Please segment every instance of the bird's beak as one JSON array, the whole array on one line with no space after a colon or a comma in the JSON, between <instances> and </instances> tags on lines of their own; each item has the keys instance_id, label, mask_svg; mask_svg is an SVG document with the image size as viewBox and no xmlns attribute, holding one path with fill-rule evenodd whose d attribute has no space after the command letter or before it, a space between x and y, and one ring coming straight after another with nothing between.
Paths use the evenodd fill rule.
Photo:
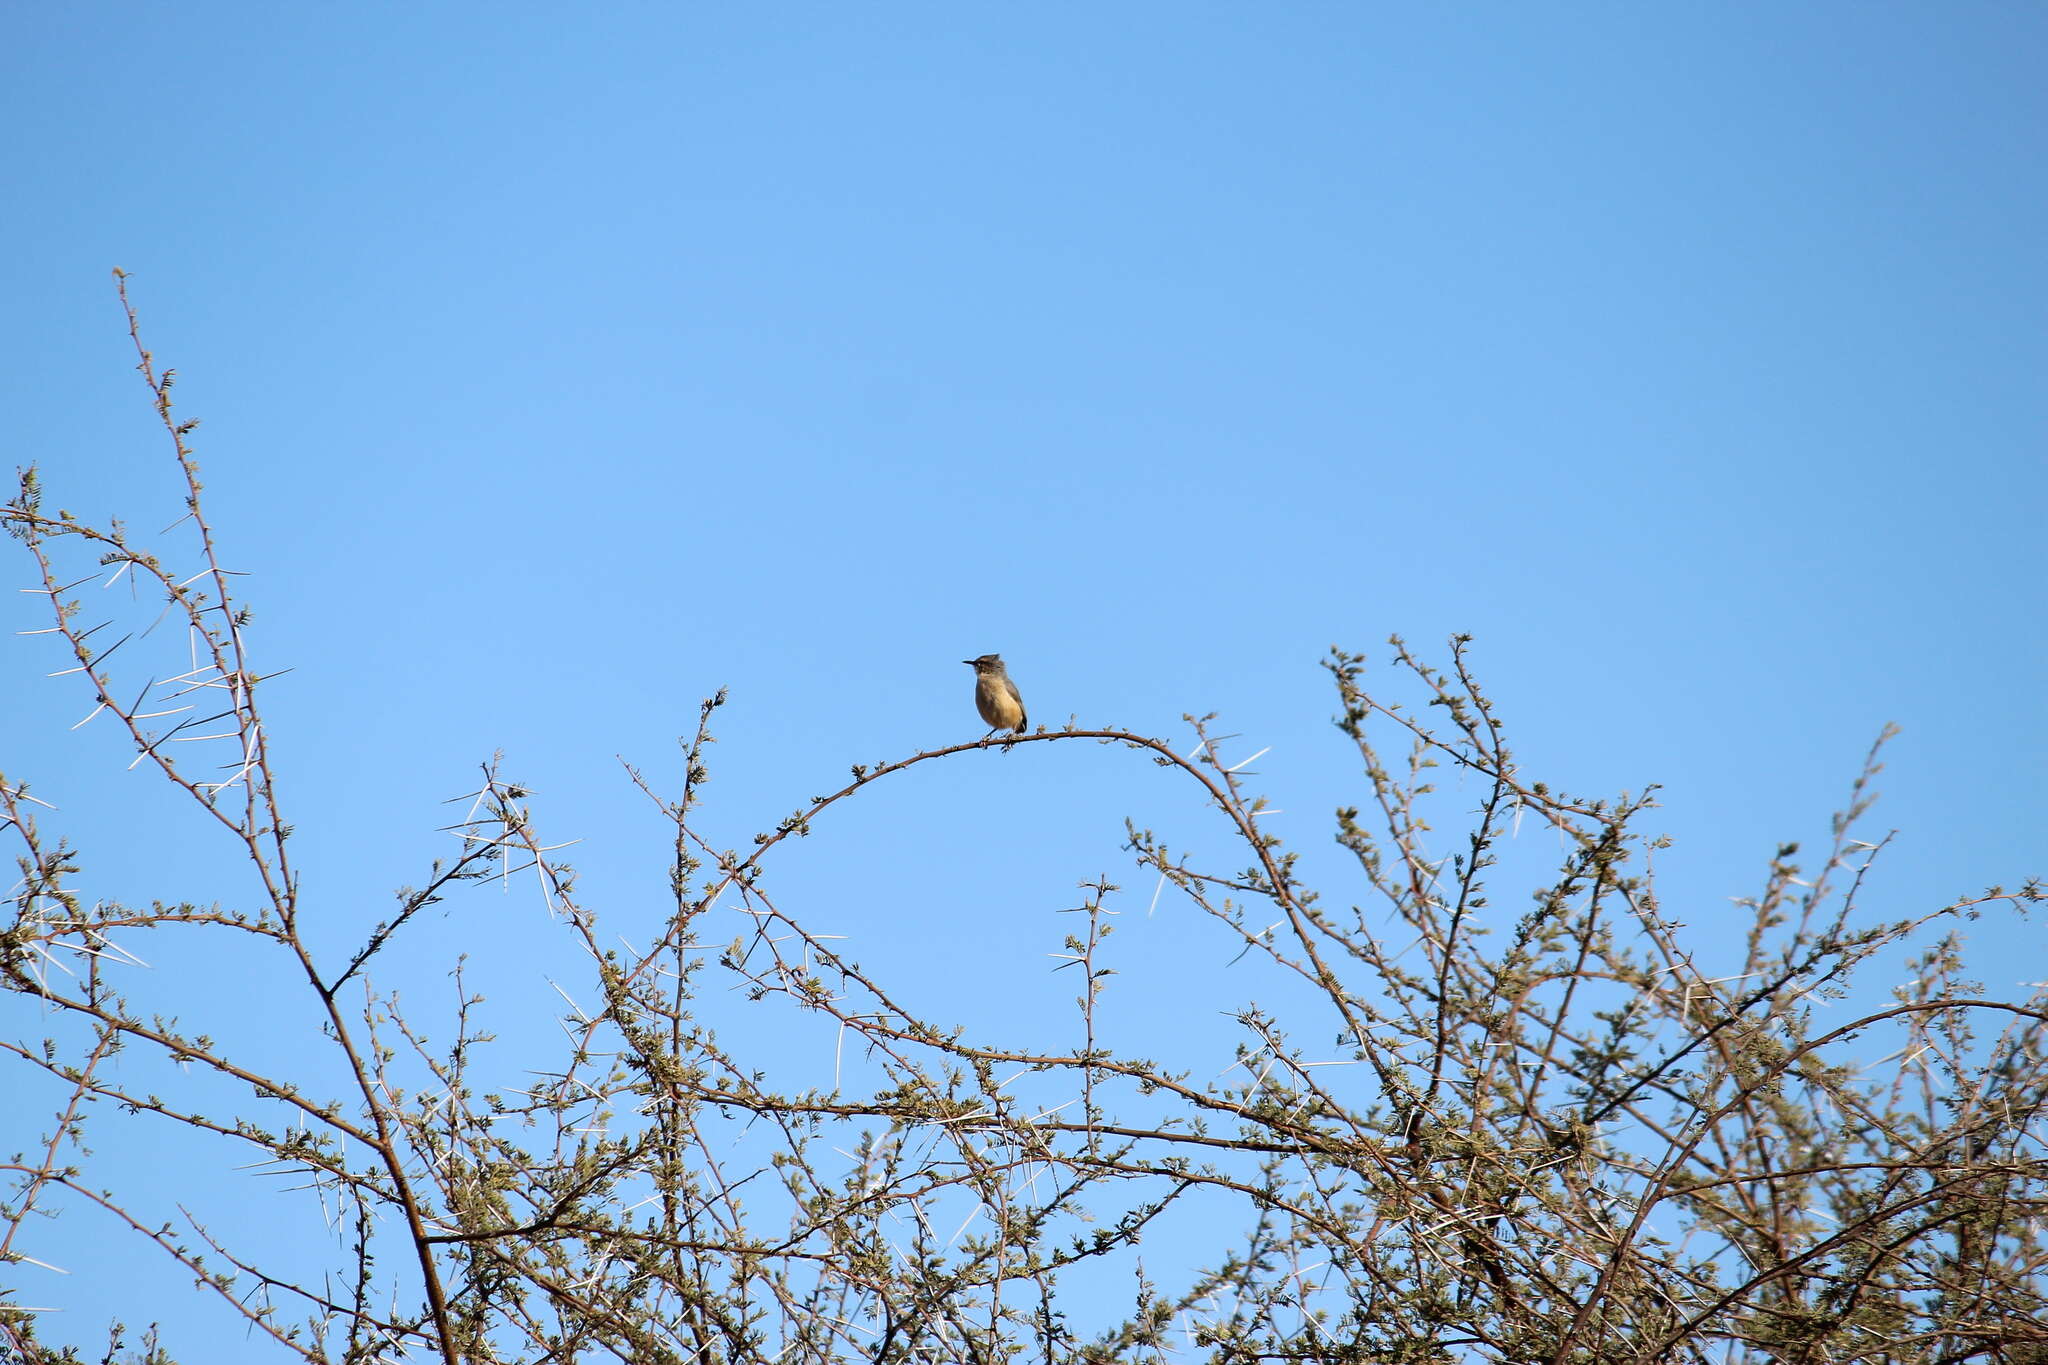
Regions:
<instances>
[{"instance_id":1,"label":"bird's beak","mask_svg":"<svg viewBox=\"0 0 2048 1365\"><path fill-rule=\"evenodd\" d=\"M970 659L961 661L964 664L971 666L975 664L975 660Z\"/></svg>"}]
</instances>

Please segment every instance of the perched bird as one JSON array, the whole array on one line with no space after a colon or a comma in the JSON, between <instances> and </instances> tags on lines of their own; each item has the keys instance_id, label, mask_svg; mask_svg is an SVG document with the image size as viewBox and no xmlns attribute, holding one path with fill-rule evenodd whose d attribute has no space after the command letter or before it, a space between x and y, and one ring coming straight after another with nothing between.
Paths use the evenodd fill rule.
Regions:
<instances>
[{"instance_id":1,"label":"perched bird","mask_svg":"<svg viewBox=\"0 0 2048 1365\"><path fill-rule=\"evenodd\" d=\"M981 718L991 726L990 735L1007 728L1014 734L1023 732L1027 726L1026 712L1019 690L1007 673L1003 660L995 653L964 661L976 671L975 703Z\"/></svg>"}]
</instances>

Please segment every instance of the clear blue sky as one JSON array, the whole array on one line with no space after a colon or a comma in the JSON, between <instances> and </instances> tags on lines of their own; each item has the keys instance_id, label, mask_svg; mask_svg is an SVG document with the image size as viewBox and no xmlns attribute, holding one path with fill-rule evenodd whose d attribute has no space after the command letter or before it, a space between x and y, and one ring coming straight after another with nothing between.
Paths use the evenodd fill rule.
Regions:
<instances>
[{"instance_id":1,"label":"clear blue sky","mask_svg":"<svg viewBox=\"0 0 2048 1365\"><path fill-rule=\"evenodd\" d=\"M1898 915L2042 869L2044 420L2048 10L2009 4L1622 5L115 5L15 6L0 23L0 111L9 129L0 362L13 460L41 462L54 504L155 530L178 506L107 278L126 268L157 354L178 369L229 564L246 570L271 711L310 886L345 937L418 873L477 761L502 748L558 838L581 837L588 898L623 931L658 919L666 848L614 755L661 769L704 694L729 685L710 814L736 844L863 763L976 735L965 656L1002 651L1041 724L1079 720L1185 738L1182 712L1221 711L1335 899L1357 899L1328 843L1330 808L1361 796L1317 657L1467 631L1530 774L1587 793L1663 783L1681 917L1709 926L1784 839L1817 840L1878 728L1900 723L1877 824L1902 830L1872 905ZM880 974L928 983L932 1010L998 1029L1072 993L1044 975L1080 878L1127 874L1122 817L1199 845L1203 815L1139 763L1054 744L930 768L846 811L791 854L784 888ZM41 639L8 637L0 677L0 768L60 805L106 895L233 898L106 728L65 731L87 708ZM1144 960L1229 953L1169 905L1125 926L1137 1014L1188 1009ZM85 1341L108 1312L153 1317L87 1273L21 1282L25 1301L65 1305ZM536 913L518 899L468 904L418 942L423 990L498 917ZM73 1211L48 1236L76 1270L113 1231ZM763 1037L816 1053L807 1022L757 1011ZM263 980L196 954L232 999ZM8 631L39 625L32 598L6 593ZM499 963L512 1002L543 964Z\"/></svg>"}]
</instances>

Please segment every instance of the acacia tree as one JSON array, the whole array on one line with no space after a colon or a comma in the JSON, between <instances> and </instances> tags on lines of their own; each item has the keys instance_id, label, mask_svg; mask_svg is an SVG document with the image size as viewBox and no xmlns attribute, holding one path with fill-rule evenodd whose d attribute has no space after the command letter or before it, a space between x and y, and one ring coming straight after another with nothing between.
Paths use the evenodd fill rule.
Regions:
<instances>
[{"instance_id":1,"label":"acacia tree","mask_svg":"<svg viewBox=\"0 0 2048 1365\"><path fill-rule=\"evenodd\" d=\"M261 706L266 684L215 539L170 373L142 345L122 282L131 337L187 493L179 539L161 551L46 507L34 469L4 513L37 576L68 674L259 888L249 908L110 899L18 778L0 779L0 825L19 867L0 948L12 1090L61 1102L7 1108L0 1262L34 1261L40 1214L102 1220L186 1268L237 1329L305 1361L1133 1361L2048 1361L2048 1265L2042 1245L2047 998L1993 999L1965 982L1956 920L2027 912L2040 888L1992 889L1903 921L1870 922L1857 900L1885 839L1863 839L1876 746L1810 874L1782 847L1742 909L1736 969L1707 965L1730 939L1724 915L1708 940L1659 901L1640 824L1651 796L1582 799L1522 771L1457 639L1440 667L1394 642L1388 682L1370 684L1364 655L1327 659L1362 795L1334 824L1355 866L1336 901L1310 889L1225 738L1200 719L1194 755L1129 730L1068 728L935 749L867 767L738 849L706 834L698 810L718 696L705 702L676 786L627 770L674 830L660 936L639 949L608 939L517 784L486 764L452 855L344 952L311 930ZM1131 825L1132 862L1186 899L1218 949L1261 970L1267 1002L1234 1006L1238 1064L1219 1076L1136 1054L1107 1021L1118 888L1087 882L1063 956L1076 975L1079 1046L970 1034L921 1012L914 987L861 968L774 886L779 850L909 769L996 746L1105 744L1197 793L1236 852L1227 871ZM559 1048L516 1059L540 1079L517 1091L497 1081L480 999L460 983L451 1009L420 1012L375 983L426 913L480 880L518 873L535 887L579 971ZM254 1060L249 1038L186 1031L206 985L141 980L129 949L142 929L253 947L318 1017L325 1060L290 1075ZM114 1118L209 1141L219 1163L295 1175L309 1226L260 1245L235 1245L196 1210L169 1224L148 1210L180 1174L94 1167L84 1137ZM866 1088L794 1089L704 1022L703 998L735 984L860 1058ZM146 585L190 643L192 665L142 685L113 667L140 665L150 640L94 618L74 596L81 560ZM0 1359L94 1359L81 1342L59 1348L11 1290L0 1296ZM1895 973L1887 1000L1829 1024L1815 1010L1873 961ZM1524 822L1555 833L1560 856L1542 868L1510 837ZM144 1359L208 1359L209 1344L147 1337ZM117 1057L177 1062L148 1090ZM1510 923L1484 913L1514 882L1525 897ZM713 922L737 910L754 927L723 947ZM100 1359L133 1359L117 1325Z\"/></svg>"}]
</instances>

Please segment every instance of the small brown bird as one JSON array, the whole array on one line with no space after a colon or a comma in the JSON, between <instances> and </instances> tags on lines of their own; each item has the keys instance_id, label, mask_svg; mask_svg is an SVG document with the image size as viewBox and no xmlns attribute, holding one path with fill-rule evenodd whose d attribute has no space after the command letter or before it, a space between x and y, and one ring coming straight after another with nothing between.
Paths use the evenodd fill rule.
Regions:
<instances>
[{"instance_id":1,"label":"small brown bird","mask_svg":"<svg viewBox=\"0 0 2048 1365\"><path fill-rule=\"evenodd\" d=\"M1014 733L1023 733L1028 723L1025 708L1018 688L1008 675L1003 660L996 653L962 661L973 667L976 673L975 701L980 716L991 727L990 734L1006 729Z\"/></svg>"}]
</instances>

